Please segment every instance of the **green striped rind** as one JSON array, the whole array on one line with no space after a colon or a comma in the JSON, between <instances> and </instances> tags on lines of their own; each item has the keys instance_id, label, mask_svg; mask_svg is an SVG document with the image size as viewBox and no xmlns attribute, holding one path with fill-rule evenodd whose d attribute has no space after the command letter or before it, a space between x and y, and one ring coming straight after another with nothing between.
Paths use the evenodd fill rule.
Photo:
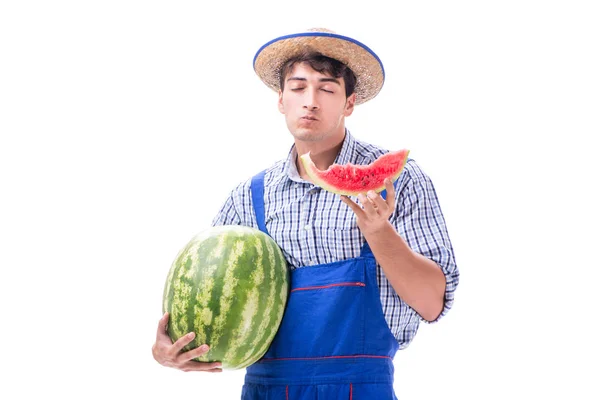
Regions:
<instances>
[{"instance_id":1,"label":"green striped rind","mask_svg":"<svg viewBox=\"0 0 600 400\"><path fill-rule=\"evenodd\" d=\"M287 264L282 252L272 238L256 229L240 226L224 226L209 229L196 236L181 250L171 266L164 289L163 312L168 311L170 315L168 333L173 341L193 330L197 338L183 350L189 350L205 343L211 346L209 353L195 360L208 362L221 361L224 368L231 369L243 368L255 362L266 352L276 333L282 319L289 290L289 282Z\"/></svg>"},{"instance_id":2,"label":"green striped rind","mask_svg":"<svg viewBox=\"0 0 600 400\"><path fill-rule=\"evenodd\" d=\"M289 285L287 273L287 269L279 269L271 268L264 272L268 279L274 282L281 282L280 285L271 285L267 295L265 312L255 322L256 328L252 330L257 332L253 339L246 343L246 347L240 347L238 363L241 367L245 367L251 364L255 361L255 354L264 355L268 349L271 342L282 319L289 290ZM285 258L275 243L271 241L266 243L269 261L267 265L286 265Z\"/></svg>"}]
</instances>

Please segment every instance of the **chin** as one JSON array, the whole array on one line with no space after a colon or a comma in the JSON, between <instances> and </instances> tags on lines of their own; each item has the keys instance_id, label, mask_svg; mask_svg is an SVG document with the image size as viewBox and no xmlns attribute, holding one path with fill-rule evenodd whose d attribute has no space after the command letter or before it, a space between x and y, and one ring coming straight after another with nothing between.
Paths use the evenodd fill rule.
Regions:
<instances>
[{"instance_id":1,"label":"chin","mask_svg":"<svg viewBox=\"0 0 600 400\"><path fill-rule=\"evenodd\" d=\"M326 137L326 134L319 132L311 130L300 129L296 129L292 134L295 138L299 140L312 142L317 141L319 141Z\"/></svg>"}]
</instances>

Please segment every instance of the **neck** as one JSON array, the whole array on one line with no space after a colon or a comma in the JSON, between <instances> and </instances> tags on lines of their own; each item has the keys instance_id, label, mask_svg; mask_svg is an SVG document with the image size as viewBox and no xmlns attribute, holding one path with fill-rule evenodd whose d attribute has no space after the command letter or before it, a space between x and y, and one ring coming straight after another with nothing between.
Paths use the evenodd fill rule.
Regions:
<instances>
[{"instance_id":1,"label":"neck","mask_svg":"<svg viewBox=\"0 0 600 400\"><path fill-rule=\"evenodd\" d=\"M310 157L318 169L325 170L329 168L334 162L342 147L345 137L345 133L341 138L331 142L305 142L296 140L295 145L297 153L296 160L296 166L299 174L304 180L311 181L307 174L305 169L299 157L305 153L310 152Z\"/></svg>"}]
</instances>

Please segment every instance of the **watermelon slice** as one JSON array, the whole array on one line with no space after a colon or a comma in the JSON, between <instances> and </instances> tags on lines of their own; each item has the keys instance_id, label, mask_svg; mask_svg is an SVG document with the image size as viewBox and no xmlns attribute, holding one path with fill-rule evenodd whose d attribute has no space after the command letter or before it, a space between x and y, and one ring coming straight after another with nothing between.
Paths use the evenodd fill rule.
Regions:
<instances>
[{"instance_id":1,"label":"watermelon slice","mask_svg":"<svg viewBox=\"0 0 600 400\"><path fill-rule=\"evenodd\" d=\"M378 193L385 189L384 180L389 177L393 183L399 177L408 158L409 150L404 149L387 153L381 156L372 163L368 165L358 165L348 164L344 165L334 164L324 171L318 169L310 157L310 152L301 156L302 163L313 183L330 192L342 195L355 196L361 193L365 193L372 190Z\"/></svg>"}]
</instances>

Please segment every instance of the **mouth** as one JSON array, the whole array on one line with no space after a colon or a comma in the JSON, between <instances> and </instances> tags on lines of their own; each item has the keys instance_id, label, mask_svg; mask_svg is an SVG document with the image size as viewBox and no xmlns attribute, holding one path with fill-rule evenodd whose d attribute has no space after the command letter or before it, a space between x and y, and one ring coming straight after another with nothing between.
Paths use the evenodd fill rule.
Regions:
<instances>
[{"instance_id":1,"label":"mouth","mask_svg":"<svg viewBox=\"0 0 600 400\"><path fill-rule=\"evenodd\" d=\"M312 121L317 121L317 118L310 116L305 116L300 119Z\"/></svg>"}]
</instances>

